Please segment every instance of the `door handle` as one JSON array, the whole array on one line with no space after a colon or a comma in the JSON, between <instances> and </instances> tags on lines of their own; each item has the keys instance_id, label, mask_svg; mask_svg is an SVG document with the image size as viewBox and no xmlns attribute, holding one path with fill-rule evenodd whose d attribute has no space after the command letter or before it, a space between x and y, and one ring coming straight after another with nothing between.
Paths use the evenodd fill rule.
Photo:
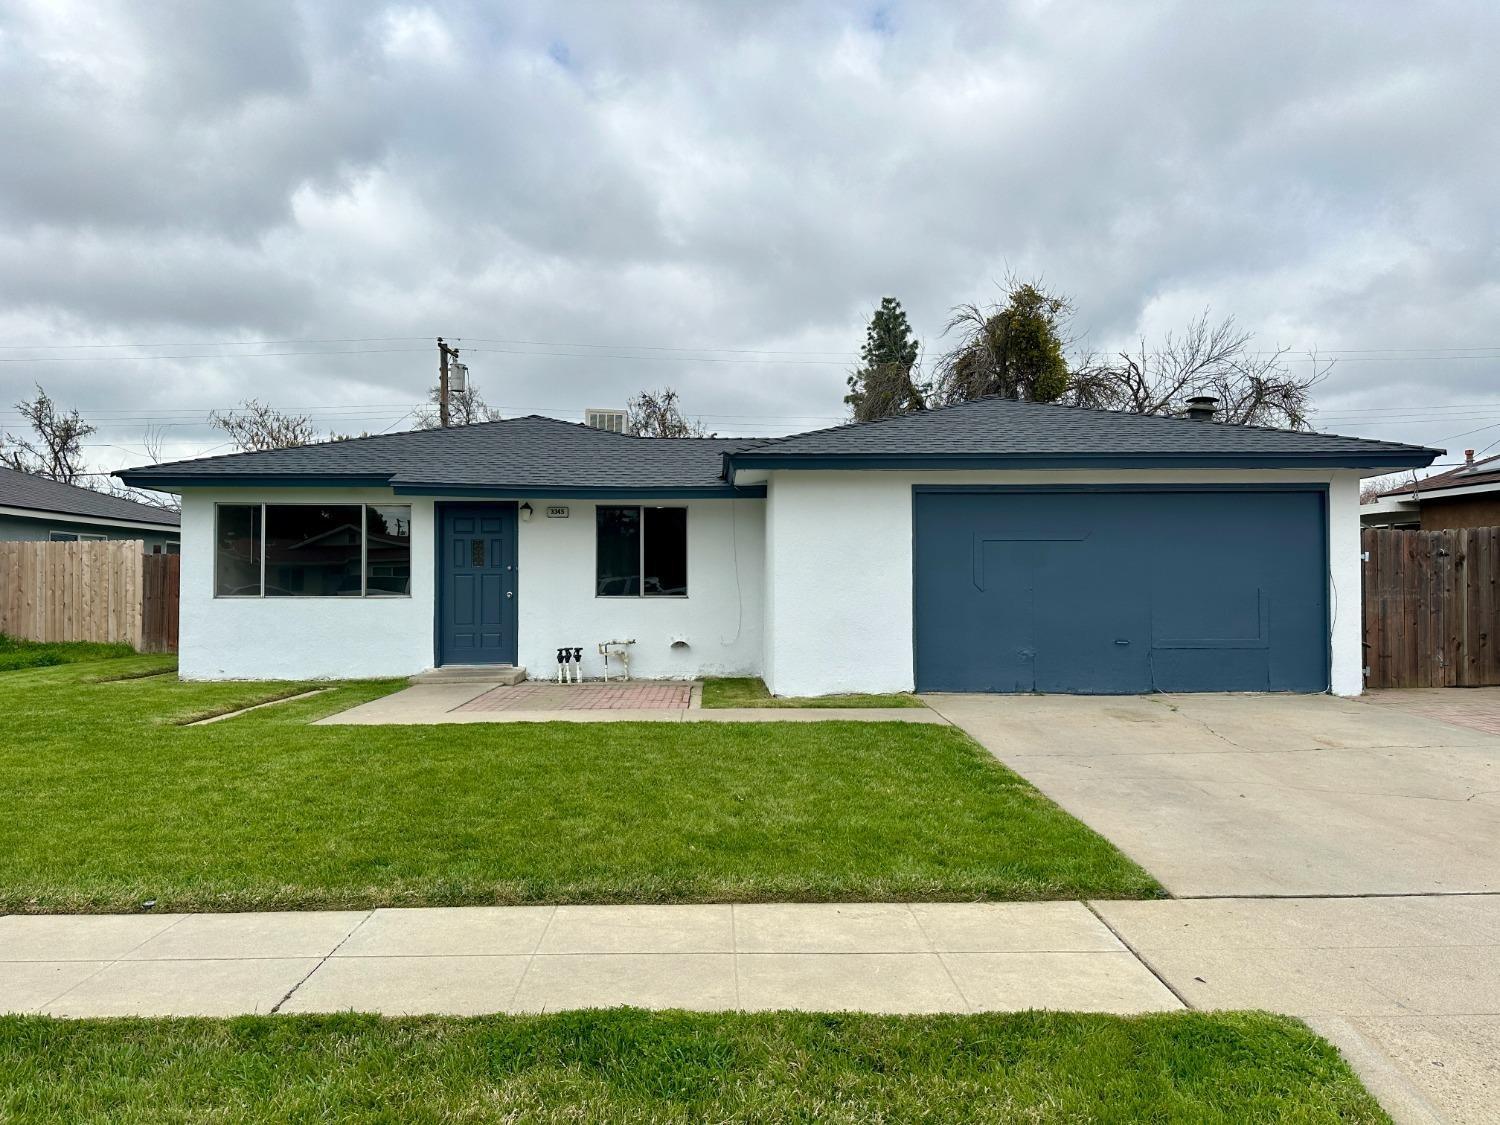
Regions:
<instances>
[{"instance_id":1,"label":"door handle","mask_svg":"<svg viewBox=\"0 0 1500 1125\"><path fill-rule=\"evenodd\" d=\"M1115 645L1122 646L1128 646L1131 642L1127 639L1116 639L1114 642Z\"/></svg>"},{"instance_id":2,"label":"door handle","mask_svg":"<svg viewBox=\"0 0 1500 1125\"><path fill-rule=\"evenodd\" d=\"M513 598L513 591L507 591L505 596L508 598Z\"/></svg>"}]
</instances>

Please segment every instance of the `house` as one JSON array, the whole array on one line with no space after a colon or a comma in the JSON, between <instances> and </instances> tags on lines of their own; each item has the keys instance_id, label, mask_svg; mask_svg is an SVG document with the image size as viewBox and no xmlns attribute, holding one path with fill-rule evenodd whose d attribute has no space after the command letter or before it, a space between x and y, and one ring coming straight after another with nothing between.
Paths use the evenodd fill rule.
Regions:
<instances>
[{"instance_id":1,"label":"house","mask_svg":"<svg viewBox=\"0 0 1500 1125\"><path fill-rule=\"evenodd\" d=\"M184 508L180 672L191 679L401 676L441 665L516 664L550 676L560 646L582 648L586 676L600 673L599 642L633 639L632 671L643 678L760 674L778 695L902 691L1100 692L1275 690L1357 694L1361 689L1359 486L1361 476L1429 465L1439 450L1386 442L990 398L919 414L772 439L646 439L538 416L157 465L120 472L127 484L180 492Z\"/></svg>"},{"instance_id":2,"label":"house","mask_svg":"<svg viewBox=\"0 0 1500 1125\"><path fill-rule=\"evenodd\" d=\"M1362 525L1435 530L1457 529L1500 525L1500 454L1475 461L1474 450L1465 450L1465 463L1458 468L1419 480L1413 480L1380 494L1374 501L1361 506L1360 517Z\"/></svg>"},{"instance_id":3,"label":"house","mask_svg":"<svg viewBox=\"0 0 1500 1125\"><path fill-rule=\"evenodd\" d=\"M100 540L142 540L148 553L176 553L179 540L179 513L7 468L0 468L0 540L59 541Z\"/></svg>"}]
</instances>

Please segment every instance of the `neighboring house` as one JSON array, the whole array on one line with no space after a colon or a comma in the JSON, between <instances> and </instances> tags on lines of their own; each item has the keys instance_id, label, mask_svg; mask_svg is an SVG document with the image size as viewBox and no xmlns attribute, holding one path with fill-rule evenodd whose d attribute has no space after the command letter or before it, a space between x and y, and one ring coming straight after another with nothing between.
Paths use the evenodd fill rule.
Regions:
<instances>
[{"instance_id":1,"label":"neighboring house","mask_svg":"<svg viewBox=\"0 0 1500 1125\"><path fill-rule=\"evenodd\" d=\"M1465 450L1465 464L1453 470L1410 482L1382 493L1373 501L1361 506L1360 516L1362 525L1437 530L1500 526L1500 455L1474 460L1474 450Z\"/></svg>"},{"instance_id":2,"label":"neighboring house","mask_svg":"<svg viewBox=\"0 0 1500 1125\"><path fill-rule=\"evenodd\" d=\"M179 540L179 513L7 468L0 468L0 540L63 541L120 539L144 541L147 553L176 553Z\"/></svg>"},{"instance_id":3,"label":"neighboring house","mask_svg":"<svg viewBox=\"0 0 1500 1125\"><path fill-rule=\"evenodd\" d=\"M1361 691L1359 478L1431 464L1439 450L1385 442L989 398L930 412L774 439L645 439L537 416L123 470L126 483L182 493L181 673L190 679L400 676L443 664L517 664L548 677L560 646L583 648L586 674L600 673L599 642L634 639L631 669L638 676L761 675L778 695L900 691L1140 692L1222 690Z\"/></svg>"}]
</instances>

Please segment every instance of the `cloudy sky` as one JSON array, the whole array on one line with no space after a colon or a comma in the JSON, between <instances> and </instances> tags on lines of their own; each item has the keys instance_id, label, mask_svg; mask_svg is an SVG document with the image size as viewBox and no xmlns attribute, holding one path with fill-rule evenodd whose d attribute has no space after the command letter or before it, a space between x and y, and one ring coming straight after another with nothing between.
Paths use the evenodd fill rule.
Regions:
<instances>
[{"instance_id":1,"label":"cloudy sky","mask_svg":"<svg viewBox=\"0 0 1500 1125\"><path fill-rule=\"evenodd\" d=\"M88 452L98 470L139 462L148 425L165 434L171 456L223 448L204 416L252 395L346 433L404 428L435 375L435 334L461 339L474 380L501 411L580 418L584 406L620 405L640 388L670 385L719 433L780 433L841 421L843 384L872 306L885 294L900 297L931 356L951 305L992 299L1006 273L1038 276L1076 300L1076 326L1098 350L1161 335L1206 307L1235 315L1259 342L1338 360L1317 398L1319 429L1444 445L1500 448L1500 13L1495 3L908 3L334 3L0 0L0 422L15 428L13 404L37 383L100 426Z\"/></svg>"}]
</instances>

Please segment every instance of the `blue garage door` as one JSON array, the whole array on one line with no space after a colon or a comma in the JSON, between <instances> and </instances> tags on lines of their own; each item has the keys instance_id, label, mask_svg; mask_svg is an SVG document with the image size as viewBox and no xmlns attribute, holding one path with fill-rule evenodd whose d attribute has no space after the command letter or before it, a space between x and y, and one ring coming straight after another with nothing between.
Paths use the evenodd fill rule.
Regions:
<instances>
[{"instance_id":1,"label":"blue garage door","mask_svg":"<svg viewBox=\"0 0 1500 1125\"><path fill-rule=\"evenodd\" d=\"M1329 685L1325 498L1324 490L1170 490L1073 491L1041 489L1002 491L918 489L915 499L915 670L919 691L1102 693L1221 691L1324 691Z\"/></svg>"}]
</instances>

